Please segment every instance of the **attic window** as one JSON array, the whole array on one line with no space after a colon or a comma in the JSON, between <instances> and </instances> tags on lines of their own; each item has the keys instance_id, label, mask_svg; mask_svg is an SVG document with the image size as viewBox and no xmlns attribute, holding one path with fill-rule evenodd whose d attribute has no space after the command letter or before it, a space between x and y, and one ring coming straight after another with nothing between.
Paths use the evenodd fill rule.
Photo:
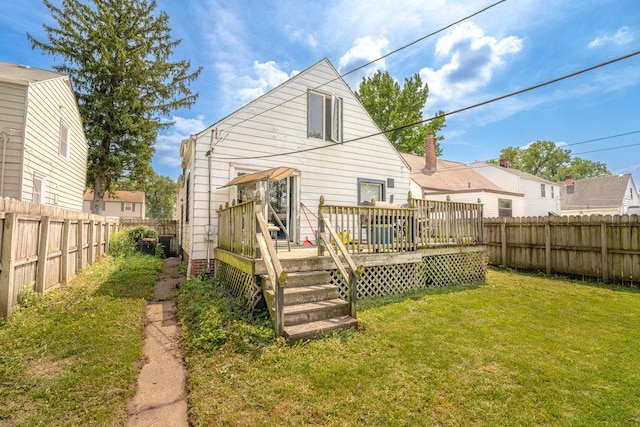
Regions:
<instances>
[{"instance_id":1,"label":"attic window","mask_svg":"<svg viewBox=\"0 0 640 427\"><path fill-rule=\"evenodd\" d=\"M343 99L334 95L326 95L310 91L308 94L308 137L317 138L340 143L343 139Z\"/></svg>"},{"instance_id":2,"label":"attic window","mask_svg":"<svg viewBox=\"0 0 640 427\"><path fill-rule=\"evenodd\" d=\"M69 155L70 129L69 125L61 118L60 120L59 137L59 154L66 159L68 159Z\"/></svg>"}]
</instances>

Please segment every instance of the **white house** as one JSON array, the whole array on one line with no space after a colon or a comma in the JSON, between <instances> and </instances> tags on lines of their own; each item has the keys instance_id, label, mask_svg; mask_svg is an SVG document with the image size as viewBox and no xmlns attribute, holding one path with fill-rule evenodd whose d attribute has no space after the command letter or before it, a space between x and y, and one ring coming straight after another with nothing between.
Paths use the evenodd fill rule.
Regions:
<instances>
[{"instance_id":1,"label":"white house","mask_svg":"<svg viewBox=\"0 0 640 427\"><path fill-rule=\"evenodd\" d=\"M475 171L503 189L507 191L515 192L524 194L524 216L537 216L560 215L560 184L556 183L516 169L500 166L478 161L475 161L470 165Z\"/></svg>"},{"instance_id":2,"label":"white house","mask_svg":"<svg viewBox=\"0 0 640 427\"><path fill-rule=\"evenodd\" d=\"M269 183L269 201L288 230L293 244L315 239L317 206L322 195L328 204L354 205L373 199L401 204L406 203L410 182L410 168L380 130L331 63L324 59L207 128L183 141L180 153L184 172L180 179L176 217L180 222L180 244L184 258L189 261L189 271L193 274L203 270L213 256L217 231L217 209L224 204L253 197L258 190L265 188L265 182L255 175L235 185L226 186L236 177L281 167L284 173Z\"/></svg>"},{"instance_id":3,"label":"white house","mask_svg":"<svg viewBox=\"0 0 640 427\"><path fill-rule=\"evenodd\" d=\"M631 174L616 175L575 180L569 177L562 186L562 215L590 215L594 214L607 215L618 215L638 213L640 205L638 191Z\"/></svg>"},{"instance_id":4,"label":"white house","mask_svg":"<svg viewBox=\"0 0 640 427\"><path fill-rule=\"evenodd\" d=\"M76 100L69 76L49 71L4 62L0 63L0 196L80 211L83 207L83 196L86 185L87 154L88 149Z\"/></svg>"},{"instance_id":5,"label":"white house","mask_svg":"<svg viewBox=\"0 0 640 427\"><path fill-rule=\"evenodd\" d=\"M462 163L437 159L434 136L429 135L425 142L425 157L402 153L403 157L411 167L411 190L414 197L436 200L447 200L455 202L477 203L479 199L483 206L483 217L514 216L522 216L524 211L524 195L518 192L506 190L488 180L471 168Z\"/></svg>"}]
</instances>

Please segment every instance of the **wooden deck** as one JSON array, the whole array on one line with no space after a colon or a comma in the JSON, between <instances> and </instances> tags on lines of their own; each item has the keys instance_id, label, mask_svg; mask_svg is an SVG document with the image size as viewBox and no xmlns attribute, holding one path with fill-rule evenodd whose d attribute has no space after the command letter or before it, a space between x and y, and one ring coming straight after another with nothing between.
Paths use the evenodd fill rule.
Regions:
<instances>
[{"instance_id":1,"label":"wooden deck","mask_svg":"<svg viewBox=\"0 0 640 427\"><path fill-rule=\"evenodd\" d=\"M230 291L253 306L264 300L273 315L277 335L282 335L291 341L312 338L327 331L356 326L356 301L365 298L402 293L413 289L484 280L486 246L482 242L482 206L478 204L449 203L410 199L409 207L343 206L328 206L321 201L318 212L318 239L315 246L293 247L271 240L270 225L264 220L259 202L254 201L221 209L219 213L219 241L214 253L217 275Z\"/></svg>"}]
</instances>

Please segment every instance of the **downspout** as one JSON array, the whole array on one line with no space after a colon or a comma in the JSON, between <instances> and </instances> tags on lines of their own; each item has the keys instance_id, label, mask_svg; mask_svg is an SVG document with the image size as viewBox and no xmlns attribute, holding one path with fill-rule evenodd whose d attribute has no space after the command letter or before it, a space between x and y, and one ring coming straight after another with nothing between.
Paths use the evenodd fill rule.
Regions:
<instances>
[{"instance_id":1,"label":"downspout","mask_svg":"<svg viewBox=\"0 0 640 427\"><path fill-rule=\"evenodd\" d=\"M217 129L212 129L210 139L210 147L206 154L208 158L208 221L206 233L207 233L207 248L206 252L207 264L206 270L209 274L211 270L210 254L211 248L211 244L213 237L212 217L211 200L211 187L212 159L214 140L214 136Z\"/></svg>"}]
</instances>

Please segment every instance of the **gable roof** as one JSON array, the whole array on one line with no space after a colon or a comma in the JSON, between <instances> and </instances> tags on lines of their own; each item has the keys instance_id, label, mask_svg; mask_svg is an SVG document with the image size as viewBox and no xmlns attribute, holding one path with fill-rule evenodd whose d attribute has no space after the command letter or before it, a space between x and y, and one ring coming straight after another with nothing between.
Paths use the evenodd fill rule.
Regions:
<instances>
[{"instance_id":1,"label":"gable roof","mask_svg":"<svg viewBox=\"0 0 640 427\"><path fill-rule=\"evenodd\" d=\"M626 174L622 175L617 175L593 178L574 180L573 188L573 192L567 192L567 184L562 185L561 207L563 210L605 208L618 208L622 205L631 178L631 174Z\"/></svg>"},{"instance_id":2,"label":"gable roof","mask_svg":"<svg viewBox=\"0 0 640 427\"><path fill-rule=\"evenodd\" d=\"M400 154L410 166L412 180L418 184L423 190L456 192L483 191L514 194L505 191L477 172L473 168L469 167L462 163L437 159L436 162L437 171L430 173L425 173L423 170L425 166L425 157L404 153Z\"/></svg>"},{"instance_id":3,"label":"gable roof","mask_svg":"<svg viewBox=\"0 0 640 427\"><path fill-rule=\"evenodd\" d=\"M105 193L104 198L104 202L114 202L137 203L143 203L145 200L145 192L139 191L116 191L111 194L109 192ZM86 201L93 201L93 190L86 190L83 200Z\"/></svg>"},{"instance_id":4,"label":"gable roof","mask_svg":"<svg viewBox=\"0 0 640 427\"><path fill-rule=\"evenodd\" d=\"M35 83L48 80L67 77L67 75L47 70L0 61L0 80L22 85L28 85L31 83Z\"/></svg>"},{"instance_id":5,"label":"gable roof","mask_svg":"<svg viewBox=\"0 0 640 427\"><path fill-rule=\"evenodd\" d=\"M505 167L484 162L476 161L471 165L477 167L490 167L518 176L518 177L533 181L550 185L559 185L558 183L546 179L514 168Z\"/></svg>"}]
</instances>

